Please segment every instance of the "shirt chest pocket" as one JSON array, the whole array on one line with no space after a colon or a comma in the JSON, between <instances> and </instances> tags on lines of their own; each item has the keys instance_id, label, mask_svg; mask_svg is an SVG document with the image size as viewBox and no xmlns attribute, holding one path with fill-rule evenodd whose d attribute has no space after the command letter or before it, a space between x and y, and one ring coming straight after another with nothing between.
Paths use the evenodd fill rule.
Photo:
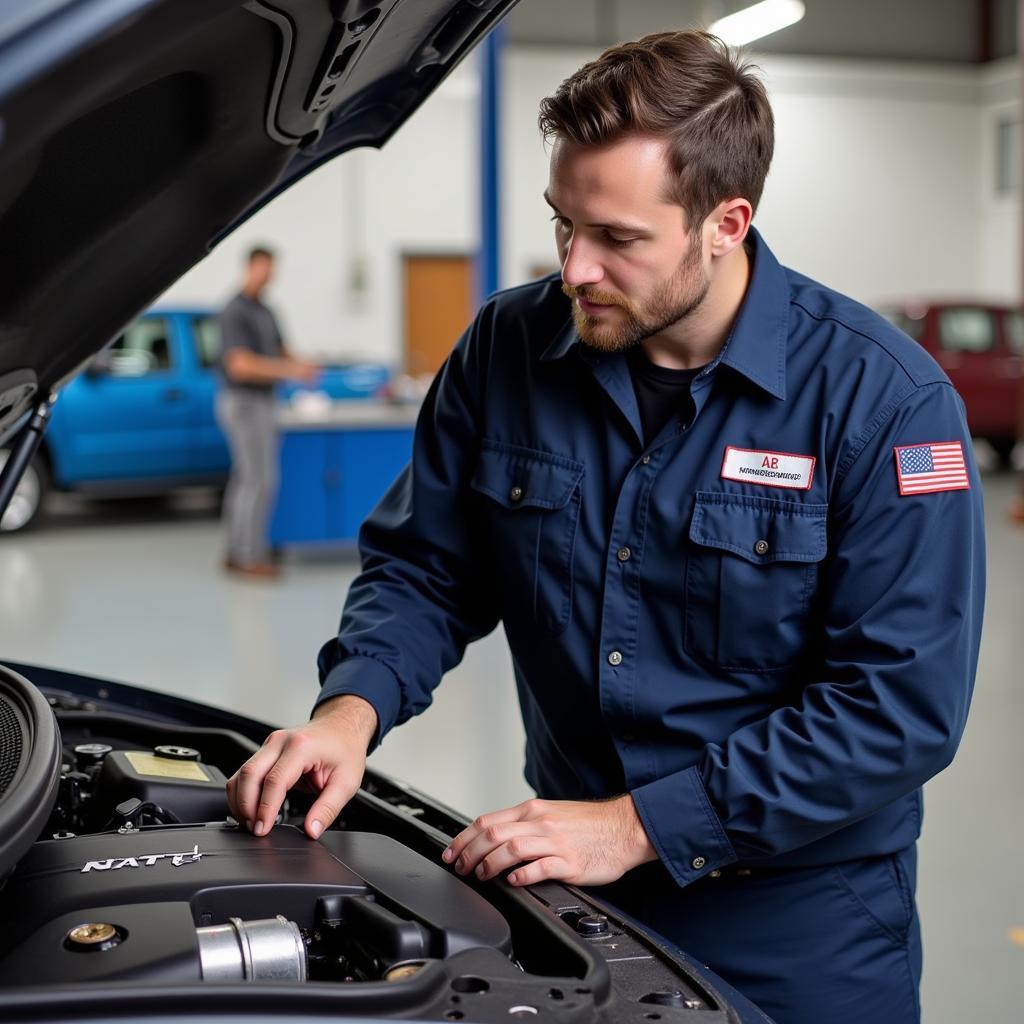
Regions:
<instances>
[{"instance_id":1,"label":"shirt chest pocket","mask_svg":"<svg viewBox=\"0 0 1024 1024\"><path fill-rule=\"evenodd\" d=\"M686 568L684 645L692 656L725 670L761 672L784 668L796 662L807 648L812 604L818 585L818 565L827 552L827 506L753 496L698 491L690 526Z\"/></svg>"},{"instance_id":2,"label":"shirt chest pocket","mask_svg":"<svg viewBox=\"0 0 1024 1024\"><path fill-rule=\"evenodd\" d=\"M580 483L585 469L580 462L555 454L485 441L471 483L472 489L486 498L483 509L490 533L495 567L502 575L503 615L529 619L530 624L551 635L564 631L571 617L573 582L573 556L580 505Z\"/></svg>"}]
</instances>

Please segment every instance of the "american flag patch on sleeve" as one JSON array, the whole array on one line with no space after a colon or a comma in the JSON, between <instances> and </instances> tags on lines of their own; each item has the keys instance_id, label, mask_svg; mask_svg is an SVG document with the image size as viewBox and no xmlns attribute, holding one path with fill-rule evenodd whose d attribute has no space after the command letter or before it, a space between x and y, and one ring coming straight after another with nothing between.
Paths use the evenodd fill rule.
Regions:
<instances>
[{"instance_id":1,"label":"american flag patch on sleeve","mask_svg":"<svg viewBox=\"0 0 1024 1024\"><path fill-rule=\"evenodd\" d=\"M970 485L961 442L955 441L894 447L899 490L901 495L907 495L965 489L969 489Z\"/></svg>"}]
</instances>

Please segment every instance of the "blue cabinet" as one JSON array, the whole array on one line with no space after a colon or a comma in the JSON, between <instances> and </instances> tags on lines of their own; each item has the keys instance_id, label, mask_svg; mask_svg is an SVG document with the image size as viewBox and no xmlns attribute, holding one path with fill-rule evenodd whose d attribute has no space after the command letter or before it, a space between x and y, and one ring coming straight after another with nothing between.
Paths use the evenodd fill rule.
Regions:
<instances>
[{"instance_id":1,"label":"blue cabinet","mask_svg":"<svg viewBox=\"0 0 1024 1024\"><path fill-rule=\"evenodd\" d=\"M347 411L314 424L285 419L281 425L280 482L277 502L269 528L271 546L278 547L302 543L352 543L356 540L360 525L411 458L414 424L410 410L394 410L389 423L386 410L374 409L375 402L358 403L367 409Z\"/></svg>"}]
</instances>

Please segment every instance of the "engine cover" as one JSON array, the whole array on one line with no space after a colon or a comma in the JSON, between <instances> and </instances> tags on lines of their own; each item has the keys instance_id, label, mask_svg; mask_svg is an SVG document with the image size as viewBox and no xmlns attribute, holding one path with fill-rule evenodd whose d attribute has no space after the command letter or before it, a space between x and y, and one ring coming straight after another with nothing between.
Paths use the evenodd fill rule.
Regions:
<instances>
[{"instance_id":1,"label":"engine cover","mask_svg":"<svg viewBox=\"0 0 1024 1024\"><path fill-rule=\"evenodd\" d=\"M444 957L468 948L487 947L507 953L512 948L508 925L499 912L456 876L385 835L366 832L328 831L315 843L293 826L281 825L259 839L231 824L217 823L198 826L171 826L38 842L22 860L0 896L0 916L5 922L0 967L0 984L28 985L119 978L199 980L198 927L226 924L231 918L266 919L281 915L308 933L328 922L356 932L361 928L374 931L376 946L429 957ZM82 925L104 925L108 942L83 943L74 939Z\"/></svg>"}]
</instances>

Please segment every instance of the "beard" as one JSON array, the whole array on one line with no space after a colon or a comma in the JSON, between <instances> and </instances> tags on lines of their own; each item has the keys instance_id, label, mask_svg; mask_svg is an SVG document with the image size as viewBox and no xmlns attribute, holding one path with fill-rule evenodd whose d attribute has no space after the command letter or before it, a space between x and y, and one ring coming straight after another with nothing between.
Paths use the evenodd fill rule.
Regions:
<instances>
[{"instance_id":1,"label":"beard","mask_svg":"<svg viewBox=\"0 0 1024 1024\"><path fill-rule=\"evenodd\" d=\"M572 313L577 333L584 343L602 352L614 353L628 350L691 316L702 305L710 286L710 281L703 268L701 248L699 244L691 245L673 274L658 286L650 298L642 304L635 304L623 297L585 287L562 285L563 292L573 300L581 298L594 303L617 307L620 312L616 322L609 322L610 317L588 315L575 300L572 305Z\"/></svg>"}]
</instances>

